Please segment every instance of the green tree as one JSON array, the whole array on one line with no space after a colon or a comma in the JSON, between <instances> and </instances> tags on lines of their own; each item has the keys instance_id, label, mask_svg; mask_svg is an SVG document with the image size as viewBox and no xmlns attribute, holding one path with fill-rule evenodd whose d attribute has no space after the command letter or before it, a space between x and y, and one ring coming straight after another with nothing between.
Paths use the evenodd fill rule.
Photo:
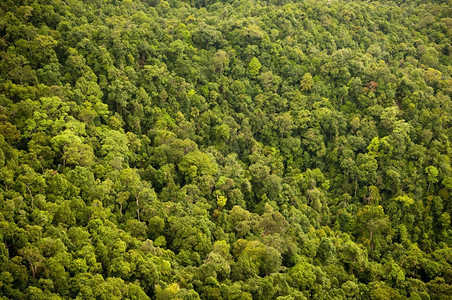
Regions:
<instances>
[{"instance_id":1,"label":"green tree","mask_svg":"<svg viewBox=\"0 0 452 300\"><path fill-rule=\"evenodd\" d=\"M253 78L257 76L259 73L262 66L259 60L255 57L253 57L250 62L248 66L249 73Z\"/></svg>"},{"instance_id":2,"label":"green tree","mask_svg":"<svg viewBox=\"0 0 452 300\"><path fill-rule=\"evenodd\" d=\"M430 191L431 184L438 182L438 178L437 178L439 173L436 167L432 166L430 166L425 168L425 172L427 175L428 186L427 191Z\"/></svg>"}]
</instances>

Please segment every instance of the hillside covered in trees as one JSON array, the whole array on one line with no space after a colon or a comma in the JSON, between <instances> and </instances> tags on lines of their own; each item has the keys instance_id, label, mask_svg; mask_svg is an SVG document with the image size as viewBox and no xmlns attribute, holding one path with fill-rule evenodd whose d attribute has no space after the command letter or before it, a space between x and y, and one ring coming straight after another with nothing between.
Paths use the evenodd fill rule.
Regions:
<instances>
[{"instance_id":1,"label":"hillside covered in trees","mask_svg":"<svg viewBox=\"0 0 452 300\"><path fill-rule=\"evenodd\" d=\"M452 5L450 1L271 0L202 0L3 0L0 9L0 299L308 299L451 299L452 292L452 161Z\"/></svg>"}]
</instances>

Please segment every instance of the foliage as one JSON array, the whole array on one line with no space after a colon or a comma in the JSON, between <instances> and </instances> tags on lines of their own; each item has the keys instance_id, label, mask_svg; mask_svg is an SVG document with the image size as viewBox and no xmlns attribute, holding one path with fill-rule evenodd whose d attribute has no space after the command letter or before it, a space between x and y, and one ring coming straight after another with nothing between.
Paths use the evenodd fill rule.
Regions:
<instances>
[{"instance_id":1,"label":"foliage","mask_svg":"<svg viewBox=\"0 0 452 300\"><path fill-rule=\"evenodd\" d=\"M0 296L6 299L386 299L446 299L451 296L452 124L452 9L449 1L312 1L222 1L104 0L98 1L60 0L1 1L0 6Z\"/></svg>"}]
</instances>

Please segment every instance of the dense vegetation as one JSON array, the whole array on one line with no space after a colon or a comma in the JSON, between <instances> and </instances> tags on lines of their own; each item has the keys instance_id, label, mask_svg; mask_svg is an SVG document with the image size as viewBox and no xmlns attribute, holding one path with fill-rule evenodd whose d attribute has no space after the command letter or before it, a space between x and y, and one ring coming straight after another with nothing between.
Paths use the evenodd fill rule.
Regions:
<instances>
[{"instance_id":1,"label":"dense vegetation","mask_svg":"<svg viewBox=\"0 0 452 300\"><path fill-rule=\"evenodd\" d=\"M275 0L197 1L169 0L6 0L0 2L0 296L4 299L355 299L450 299L452 292L451 165L452 149L452 6L450 1L413 1Z\"/></svg>"}]
</instances>

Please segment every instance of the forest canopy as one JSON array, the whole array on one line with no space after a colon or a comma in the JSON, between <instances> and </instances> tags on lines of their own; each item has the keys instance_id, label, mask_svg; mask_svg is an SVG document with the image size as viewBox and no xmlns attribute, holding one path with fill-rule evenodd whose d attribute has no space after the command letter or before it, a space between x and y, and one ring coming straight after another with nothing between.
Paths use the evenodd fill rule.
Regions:
<instances>
[{"instance_id":1,"label":"forest canopy","mask_svg":"<svg viewBox=\"0 0 452 300\"><path fill-rule=\"evenodd\" d=\"M452 292L452 100L452 5L451 1L269 0L189 0L6 0L0 2L0 298L6 299L450 299Z\"/></svg>"}]
</instances>

